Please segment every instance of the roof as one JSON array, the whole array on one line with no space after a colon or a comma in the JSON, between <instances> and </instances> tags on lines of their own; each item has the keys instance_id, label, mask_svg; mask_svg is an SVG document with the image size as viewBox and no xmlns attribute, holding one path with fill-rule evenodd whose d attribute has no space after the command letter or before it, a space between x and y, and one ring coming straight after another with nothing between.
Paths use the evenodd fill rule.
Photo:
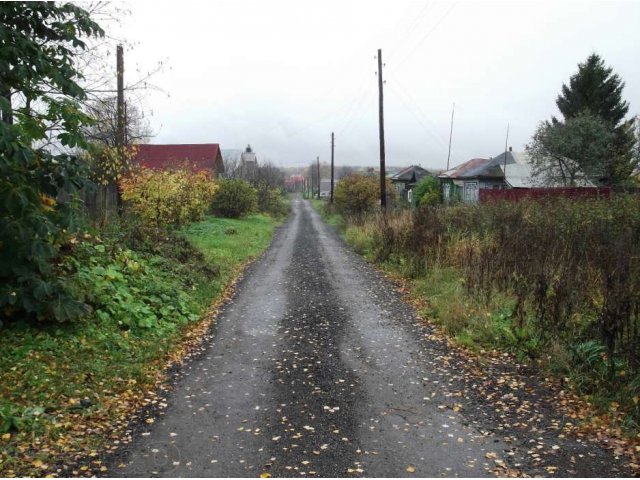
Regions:
<instances>
[{"instance_id":1,"label":"roof","mask_svg":"<svg viewBox=\"0 0 640 480\"><path fill-rule=\"evenodd\" d=\"M136 161L141 165L148 168L155 169L177 168L187 166L195 171L210 170L216 172L224 171L224 167L219 144L142 144L135 147L136 154L135 155Z\"/></svg>"},{"instance_id":2,"label":"roof","mask_svg":"<svg viewBox=\"0 0 640 480\"><path fill-rule=\"evenodd\" d=\"M391 176L391 180L397 182L416 183L425 176L429 176L433 175L422 167L414 165L403 169Z\"/></svg>"},{"instance_id":3,"label":"roof","mask_svg":"<svg viewBox=\"0 0 640 480\"><path fill-rule=\"evenodd\" d=\"M492 164L499 167L509 187L516 188L562 187L564 184L557 180L555 181L543 176L534 176L534 171L530 155L526 152L519 152L510 151L500 153L492 160ZM576 179L576 185L582 187L594 186L592 182L585 178L584 174L579 174L579 178Z\"/></svg>"},{"instance_id":4,"label":"roof","mask_svg":"<svg viewBox=\"0 0 640 480\"><path fill-rule=\"evenodd\" d=\"M478 176L478 173L483 171L489 164L493 160L484 158L474 158L440 174L438 178L465 178ZM497 176L501 176L501 173Z\"/></svg>"},{"instance_id":5,"label":"roof","mask_svg":"<svg viewBox=\"0 0 640 480\"><path fill-rule=\"evenodd\" d=\"M518 152L509 151L503 152L493 157L492 164L498 166L503 174L506 183L513 188L529 188L549 186L549 183L542 178L533 176L533 170L529 154L525 152Z\"/></svg>"}]
</instances>

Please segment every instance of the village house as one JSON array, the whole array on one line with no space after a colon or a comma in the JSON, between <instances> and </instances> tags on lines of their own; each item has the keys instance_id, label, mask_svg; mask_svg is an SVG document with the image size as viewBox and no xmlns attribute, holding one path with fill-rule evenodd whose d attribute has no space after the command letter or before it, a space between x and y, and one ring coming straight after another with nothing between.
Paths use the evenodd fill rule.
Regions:
<instances>
[{"instance_id":1,"label":"village house","mask_svg":"<svg viewBox=\"0 0 640 480\"><path fill-rule=\"evenodd\" d=\"M399 202L411 203L411 196L413 188L426 176L433 176L433 174L422 167L414 165L403 169L396 173L390 176L391 181L398 197Z\"/></svg>"},{"instance_id":2,"label":"village house","mask_svg":"<svg viewBox=\"0 0 640 480\"><path fill-rule=\"evenodd\" d=\"M224 165L219 144L141 144L133 147L134 155L133 162L141 166L152 169L168 169L187 168L195 172L206 171L211 172L214 176L218 176L224 173Z\"/></svg>"},{"instance_id":3,"label":"village house","mask_svg":"<svg viewBox=\"0 0 640 480\"><path fill-rule=\"evenodd\" d=\"M467 203L477 203L480 199L480 190L527 189L550 187L562 187L563 185L533 175L533 166L527 152L514 152L511 148L489 159L481 158L474 158L438 175L441 185L444 203L460 201ZM582 187L594 185L590 182L583 179L578 184Z\"/></svg>"}]
</instances>

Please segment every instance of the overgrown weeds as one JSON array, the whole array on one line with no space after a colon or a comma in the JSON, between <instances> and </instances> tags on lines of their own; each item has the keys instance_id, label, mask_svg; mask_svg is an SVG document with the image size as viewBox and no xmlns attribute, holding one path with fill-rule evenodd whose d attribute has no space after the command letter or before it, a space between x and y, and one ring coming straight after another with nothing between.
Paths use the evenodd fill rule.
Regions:
<instances>
[{"instance_id":1,"label":"overgrown weeds","mask_svg":"<svg viewBox=\"0 0 640 480\"><path fill-rule=\"evenodd\" d=\"M637 421L640 386L640 198L627 195L619 195L609 200L556 199L444 207L425 207L414 210L372 215L346 224L344 237L360 253L416 281L416 290L427 302L427 314L463 343L472 347L507 349L552 366L559 375L571 377L581 392L621 404Z\"/></svg>"}]
</instances>

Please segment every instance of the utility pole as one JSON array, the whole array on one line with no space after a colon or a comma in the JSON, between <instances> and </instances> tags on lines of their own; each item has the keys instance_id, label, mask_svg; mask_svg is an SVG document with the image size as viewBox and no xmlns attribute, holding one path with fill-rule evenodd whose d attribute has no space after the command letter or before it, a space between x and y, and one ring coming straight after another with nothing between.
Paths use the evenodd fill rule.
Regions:
<instances>
[{"instance_id":1,"label":"utility pole","mask_svg":"<svg viewBox=\"0 0 640 480\"><path fill-rule=\"evenodd\" d=\"M506 175L507 155L507 148L509 133L509 123L507 126L507 130L505 142L504 159L503 172L505 179L505 187L506 185Z\"/></svg>"},{"instance_id":2,"label":"utility pole","mask_svg":"<svg viewBox=\"0 0 640 480\"><path fill-rule=\"evenodd\" d=\"M125 119L124 86L124 70L123 45L117 45L117 66L117 108L116 112L117 116L116 121L116 151L121 165L125 165ZM116 208L119 215L123 213L123 205L120 190L116 188ZM106 214L106 206L107 198L105 193L105 216Z\"/></svg>"},{"instance_id":3,"label":"utility pole","mask_svg":"<svg viewBox=\"0 0 640 480\"><path fill-rule=\"evenodd\" d=\"M320 172L319 155L317 158L317 166L318 188L318 199L320 199L321 181L320 176Z\"/></svg>"},{"instance_id":4,"label":"utility pole","mask_svg":"<svg viewBox=\"0 0 640 480\"><path fill-rule=\"evenodd\" d=\"M117 45L117 108L116 131L116 145L121 149L125 144L125 116L124 93L124 70L123 49L122 45Z\"/></svg>"},{"instance_id":5,"label":"utility pole","mask_svg":"<svg viewBox=\"0 0 640 480\"><path fill-rule=\"evenodd\" d=\"M455 107L455 103L453 103L451 119L450 135L448 153L447 163L446 170L448 171L450 167L450 157L452 140L452 136L453 124Z\"/></svg>"},{"instance_id":6,"label":"utility pole","mask_svg":"<svg viewBox=\"0 0 640 480\"><path fill-rule=\"evenodd\" d=\"M335 143L334 138L334 134L332 131L331 136L331 172L330 195L330 204L333 204L334 198L334 149Z\"/></svg>"},{"instance_id":7,"label":"utility pole","mask_svg":"<svg viewBox=\"0 0 640 480\"><path fill-rule=\"evenodd\" d=\"M385 159L384 125L383 96L383 83L382 68L383 66L381 49L378 49L378 75L379 97L379 129L380 151L380 201L382 211L386 210L386 188Z\"/></svg>"}]
</instances>

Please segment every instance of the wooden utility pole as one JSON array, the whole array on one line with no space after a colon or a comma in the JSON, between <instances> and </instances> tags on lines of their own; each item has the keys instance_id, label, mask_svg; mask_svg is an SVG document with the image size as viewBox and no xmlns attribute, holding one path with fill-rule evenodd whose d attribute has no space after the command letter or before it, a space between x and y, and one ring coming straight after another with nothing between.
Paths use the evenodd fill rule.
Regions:
<instances>
[{"instance_id":1,"label":"wooden utility pole","mask_svg":"<svg viewBox=\"0 0 640 480\"><path fill-rule=\"evenodd\" d=\"M124 98L124 70L123 45L117 45L117 63L116 67L117 81L116 129L116 138L115 136L116 151L121 165L125 165L125 127L126 117ZM123 213L123 203L120 191L116 186L116 210L119 216ZM107 196L105 191L105 202L104 221L106 221L107 207Z\"/></svg>"},{"instance_id":2,"label":"wooden utility pole","mask_svg":"<svg viewBox=\"0 0 640 480\"><path fill-rule=\"evenodd\" d=\"M317 182L318 190L318 199L320 199L321 181L320 176L320 172L319 155L317 158L317 172L318 184Z\"/></svg>"},{"instance_id":3,"label":"wooden utility pole","mask_svg":"<svg viewBox=\"0 0 640 480\"><path fill-rule=\"evenodd\" d=\"M334 134L332 131L331 136L331 173L330 196L330 204L333 204L334 198L334 148L335 144L334 139Z\"/></svg>"},{"instance_id":4,"label":"wooden utility pole","mask_svg":"<svg viewBox=\"0 0 640 480\"><path fill-rule=\"evenodd\" d=\"M455 107L455 103L453 103L451 119L450 135L448 153L447 163L446 170L448 171L450 167L450 156L451 150L452 136L453 124Z\"/></svg>"},{"instance_id":5,"label":"wooden utility pole","mask_svg":"<svg viewBox=\"0 0 640 480\"><path fill-rule=\"evenodd\" d=\"M125 144L125 116L124 93L124 70L123 49L122 45L117 45L117 107L116 130L116 144L120 150L122 149ZM123 154L121 150L119 154Z\"/></svg>"},{"instance_id":6,"label":"wooden utility pole","mask_svg":"<svg viewBox=\"0 0 640 480\"><path fill-rule=\"evenodd\" d=\"M383 66L381 49L378 49L378 75L379 97L379 129L380 151L380 201L382 210L386 210L386 189L385 158L384 126L383 95L383 83L382 68Z\"/></svg>"}]
</instances>

